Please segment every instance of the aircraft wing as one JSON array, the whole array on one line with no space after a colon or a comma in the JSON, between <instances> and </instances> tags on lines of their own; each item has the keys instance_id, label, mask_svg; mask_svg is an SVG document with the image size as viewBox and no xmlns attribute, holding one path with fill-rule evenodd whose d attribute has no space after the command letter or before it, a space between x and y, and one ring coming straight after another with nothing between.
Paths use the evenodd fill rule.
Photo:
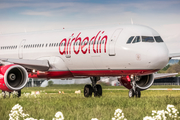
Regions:
<instances>
[{"instance_id":1,"label":"aircraft wing","mask_svg":"<svg viewBox=\"0 0 180 120\"><path fill-rule=\"evenodd\" d=\"M180 53L170 53L169 56L170 59L174 57L180 57Z\"/></svg>"},{"instance_id":2,"label":"aircraft wing","mask_svg":"<svg viewBox=\"0 0 180 120\"><path fill-rule=\"evenodd\" d=\"M154 74L154 79L158 79L162 78L173 77L177 75L179 73L156 73L158 74Z\"/></svg>"},{"instance_id":3,"label":"aircraft wing","mask_svg":"<svg viewBox=\"0 0 180 120\"><path fill-rule=\"evenodd\" d=\"M0 58L0 59L2 62L6 62L20 65L24 67L29 69L33 69L41 71L46 71L50 68L49 61L47 60L36 60L22 59L14 59L4 58Z\"/></svg>"}]
</instances>

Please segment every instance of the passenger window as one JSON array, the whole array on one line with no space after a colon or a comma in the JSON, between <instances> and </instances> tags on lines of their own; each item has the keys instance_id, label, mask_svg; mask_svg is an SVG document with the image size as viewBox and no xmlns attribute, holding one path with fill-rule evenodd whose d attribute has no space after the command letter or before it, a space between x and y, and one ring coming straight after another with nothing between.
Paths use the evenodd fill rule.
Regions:
<instances>
[{"instance_id":1,"label":"passenger window","mask_svg":"<svg viewBox=\"0 0 180 120\"><path fill-rule=\"evenodd\" d=\"M153 37L149 36L142 36L142 42L154 42L154 41Z\"/></svg>"},{"instance_id":2,"label":"passenger window","mask_svg":"<svg viewBox=\"0 0 180 120\"><path fill-rule=\"evenodd\" d=\"M154 36L154 37L157 43L158 42L163 42L162 38L159 36Z\"/></svg>"},{"instance_id":3,"label":"passenger window","mask_svg":"<svg viewBox=\"0 0 180 120\"><path fill-rule=\"evenodd\" d=\"M136 36L133 42L134 43L140 42L140 36Z\"/></svg>"},{"instance_id":4,"label":"passenger window","mask_svg":"<svg viewBox=\"0 0 180 120\"><path fill-rule=\"evenodd\" d=\"M130 44L134 38L134 36L132 36L128 39L127 44Z\"/></svg>"}]
</instances>

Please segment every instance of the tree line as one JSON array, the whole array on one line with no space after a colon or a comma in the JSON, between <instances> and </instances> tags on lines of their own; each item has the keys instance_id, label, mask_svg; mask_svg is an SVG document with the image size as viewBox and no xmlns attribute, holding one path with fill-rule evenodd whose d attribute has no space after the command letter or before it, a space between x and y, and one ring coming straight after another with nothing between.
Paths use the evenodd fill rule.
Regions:
<instances>
[{"instance_id":1,"label":"tree line","mask_svg":"<svg viewBox=\"0 0 180 120\"><path fill-rule=\"evenodd\" d=\"M160 73L178 73L177 77L178 76L180 76L180 59L179 62L175 64L171 65L169 64L164 67L164 68L157 72Z\"/></svg>"}]
</instances>

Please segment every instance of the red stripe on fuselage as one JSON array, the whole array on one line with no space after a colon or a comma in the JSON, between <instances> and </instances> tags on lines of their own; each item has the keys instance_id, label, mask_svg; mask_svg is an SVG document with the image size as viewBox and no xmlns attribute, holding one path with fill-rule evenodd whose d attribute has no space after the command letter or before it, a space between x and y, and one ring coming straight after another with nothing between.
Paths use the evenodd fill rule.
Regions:
<instances>
[{"instance_id":1,"label":"red stripe on fuselage","mask_svg":"<svg viewBox=\"0 0 180 120\"><path fill-rule=\"evenodd\" d=\"M70 72L74 75L72 76L115 76L128 75L135 74L140 75L144 75L151 74L160 70L87 70L87 71L85 70L83 71L72 71Z\"/></svg>"},{"instance_id":2,"label":"red stripe on fuselage","mask_svg":"<svg viewBox=\"0 0 180 120\"><path fill-rule=\"evenodd\" d=\"M131 74L138 75L146 75L151 74L158 71L157 69L155 70L80 70L64 71L48 71L43 74L41 73L42 74L35 73L31 73L29 74L29 78L50 78L48 79L53 78L67 78L71 77L86 76L88 77L93 76L114 76L131 75Z\"/></svg>"},{"instance_id":3,"label":"red stripe on fuselage","mask_svg":"<svg viewBox=\"0 0 180 120\"><path fill-rule=\"evenodd\" d=\"M39 72L33 73L29 73L28 77L31 78L49 78L47 79L54 78L66 78L73 77L72 73L69 71L46 71L48 72L40 73Z\"/></svg>"}]
</instances>

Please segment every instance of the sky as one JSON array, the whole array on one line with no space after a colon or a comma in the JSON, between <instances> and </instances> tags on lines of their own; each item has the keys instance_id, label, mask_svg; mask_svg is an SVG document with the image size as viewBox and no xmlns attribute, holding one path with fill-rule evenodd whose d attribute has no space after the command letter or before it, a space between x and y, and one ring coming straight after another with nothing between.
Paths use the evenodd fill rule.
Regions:
<instances>
[{"instance_id":1,"label":"sky","mask_svg":"<svg viewBox=\"0 0 180 120\"><path fill-rule=\"evenodd\" d=\"M168 47L170 53L180 53L180 0L0 0L0 34L7 33L28 32L33 31L50 30L66 28L78 28L102 26L116 25L125 24L131 24L131 18L134 24L139 24L148 26L156 30L162 37Z\"/></svg>"}]
</instances>

